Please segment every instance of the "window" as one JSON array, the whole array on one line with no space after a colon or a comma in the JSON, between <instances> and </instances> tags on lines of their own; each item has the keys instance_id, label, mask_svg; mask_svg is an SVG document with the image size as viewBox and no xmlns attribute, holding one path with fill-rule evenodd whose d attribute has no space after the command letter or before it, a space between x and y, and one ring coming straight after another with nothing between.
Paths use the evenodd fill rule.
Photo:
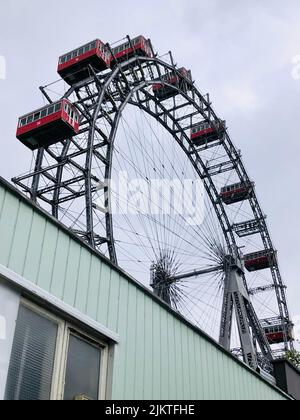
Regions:
<instances>
[{"instance_id":1,"label":"window","mask_svg":"<svg viewBox=\"0 0 300 420\"><path fill-rule=\"evenodd\" d=\"M49 115L53 114L54 110L54 106L52 106L48 108L48 110L47 114Z\"/></svg>"},{"instance_id":2,"label":"window","mask_svg":"<svg viewBox=\"0 0 300 420\"><path fill-rule=\"evenodd\" d=\"M24 127L22 126L26 125L26 118L23 118L20 120L19 127Z\"/></svg>"},{"instance_id":3,"label":"window","mask_svg":"<svg viewBox=\"0 0 300 420\"><path fill-rule=\"evenodd\" d=\"M58 326L53 322L35 313L22 305L20 308L14 341L6 390L6 400L49 400L51 392L51 379L53 374L55 347L58 330Z\"/></svg>"},{"instance_id":4,"label":"window","mask_svg":"<svg viewBox=\"0 0 300 420\"><path fill-rule=\"evenodd\" d=\"M97 400L105 398L108 352L107 345L73 326L61 319L26 301L23 301L19 310L6 387L5 400L70 400L83 399Z\"/></svg>"},{"instance_id":5,"label":"window","mask_svg":"<svg viewBox=\"0 0 300 420\"><path fill-rule=\"evenodd\" d=\"M55 105L55 109L54 112L59 112L61 109L61 103L59 103Z\"/></svg>"},{"instance_id":6,"label":"window","mask_svg":"<svg viewBox=\"0 0 300 420\"><path fill-rule=\"evenodd\" d=\"M85 49L81 48L80 47L79 52L78 54L81 55L83 54L84 50Z\"/></svg>"},{"instance_id":7,"label":"window","mask_svg":"<svg viewBox=\"0 0 300 420\"><path fill-rule=\"evenodd\" d=\"M100 382L101 348L98 343L93 343L71 332L69 339L68 353L65 382L64 400L74 400L76 397L84 395L90 399L94 400L98 400Z\"/></svg>"},{"instance_id":8,"label":"window","mask_svg":"<svg viewBox=\"0 0 300 420\"><path fill-rule=\"evenodd\" d=\"M66 58L67 61L70 61L72 56L70 55L72 54L68 54Z\"/></svg>"},{"instance_id":9,"label":"window","mask_svg":"<svg viewBox=\"0 0 300 420\"><path fill-rule=\"evenodd\" d=\"M38 121L36 120L40 119L40 112L38 112L34 114L34 121Z\"/></svg>"},{"instance_id":10,"label":"window","mask_svg":"<svg viewBox=\"0 0 300 420\"><path fill-rule=\"evenodd\" d=\"M27 123L29 124L33 122L33 115L31 115L27 117Z\"/></svg>"},{"instance_id":11,"label":"window","mask_svg":"<svg viewBox=\"0 0 300 420\"><path fill-rule=\"evenodd\" d=\"M42 110L41 114L41 118L43 118L47 116L47 109L43 109L45 110Z\"/></svg>"},{"instance_id":12,"label":"window","mask_svg":"<svg viewBox=\"0 0 300 420\"><path fill-rule=\"evenodd\" d=\"M92 42L91 45L91 49L95 49L96 47L96 42Z\"/></svg>"}]
</instances>

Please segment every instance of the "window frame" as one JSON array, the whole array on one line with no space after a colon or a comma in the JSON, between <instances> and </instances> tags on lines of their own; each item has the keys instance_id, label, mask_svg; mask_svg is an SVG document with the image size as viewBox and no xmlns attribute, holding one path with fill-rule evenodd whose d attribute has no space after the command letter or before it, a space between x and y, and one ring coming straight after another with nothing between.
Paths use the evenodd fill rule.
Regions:
<instances>
[{"instance_id":1,"label":"window frame","mask_svg":"<svg viewBox=\"0 0 300 420\"><path fill-rule=\"evenodd\" d=\"M79 327L74 323L68 321L62 316L53 314L50 310L43 307L23 297L22 297L19 305L24 307L38 315L47 319L53 322L57 325L57 335L55 349L53 370L50 397L50 401L64 400L64 393L66 372L68 359L69 343L71 334L72 334L93 345L97 346L101 351L98 400L105 400L107 396L107 387L109 360L109 342L99 338L99 335L84 331L83 327Z\"/></svg>"},{"instance_id":2,"label":"window frame","mask_svg":"<svg viewBox=\"0 0 300 420\"><path fill-rule=\"evenodd\" d=\"M84 332L82 329L74 327L75 326L71 324L66 322L65 326L64 343L63 341L62 355L63 357L61 359L62 363L60 367L59 375L57 384L57 388L54 387L54 395L57 394L56 400L64 400L64 392L66 373L67 369L68 355L70 337L72 334L89 343L92 345L95 345L101 349L100 370L99 377L99 381L98 400L106 400L106 392L108 372L108 351L109 353L108 345L101 340L97 339L88 333Z\"/></svg>"}]
</instances>

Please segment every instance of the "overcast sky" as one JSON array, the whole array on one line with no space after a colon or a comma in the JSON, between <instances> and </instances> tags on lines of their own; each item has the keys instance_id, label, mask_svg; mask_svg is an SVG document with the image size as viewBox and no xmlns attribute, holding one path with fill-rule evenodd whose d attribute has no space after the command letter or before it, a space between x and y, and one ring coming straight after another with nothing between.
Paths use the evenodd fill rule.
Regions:
<instances>
[{"instance_id":1,"label":"overcast sky","mask_svg":"<svg viewBox=\"0 0 300 420\"><path fill-rule=\"evenodd\" d=\"M6 80L0 80L0 122L1 132L0 175L8 179L27 170L32 156L15 139L17 117L40 106L43 102L37 87L58 79L56 69L58 55L98 37L105 41L115 42L128 34L132 36L142 34L151 38L155 48L160 54L172 50L177 63L192 68L193 76L202 92L210 92L217 113L228 121L229 131L234 141L242 150L246 166L257 185L257 190L264 210L267 214L270 228L275 244L279 252L280 262L285 281L289 287L289 299L292 315L300 314L300 287L299 264L300 239L299 230L300 199L298 195L300 147L300 81L292 77L293 67L292 58L300 54L300 0L251 0L246 1L232 0L156 0L148 1L56 0L50 2L10 0L1 2L0 17L0 55L6 60Z\"/></svg>"}]
</instances>

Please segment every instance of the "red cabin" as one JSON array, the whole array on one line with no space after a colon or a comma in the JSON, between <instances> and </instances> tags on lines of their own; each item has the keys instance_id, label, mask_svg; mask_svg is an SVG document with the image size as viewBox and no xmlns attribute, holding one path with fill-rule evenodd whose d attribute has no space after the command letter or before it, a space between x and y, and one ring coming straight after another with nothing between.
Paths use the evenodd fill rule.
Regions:
<instances>
[{"instance_id":1,"label":"red cabin","mask_svg":"<svg viewBox=\"0 0 300 420\"><path fill-rule=\"evenodd\" d=\"M195 145L200 146L208 144L221 139L225 131L226 127L226 122L223 120L221 124L219 121L215 121L211 122L203 121L192 128L191 133L191 140Z\"/></svg>"},{"instance_id":2,"label":"red cabin","mask_svg":"<svg viewBox=\"0 0 300 420\"><path fill-rule=\"evenodd\" d=\"M157 83L153 85L153 91L156 97L162 100L168 99L178 94L178 90L168 85L172 85L176 86L185 92L191 89L189 85L186 81L192 82L192 77L191 72L184 68L180 68L177 72L172 72L168 74L163 76L162 79L167 85L163 83Z\"/></svg>"},{"instance_id":3,"label":"red cabin","mask_svg":"<svg viewBox=\"0 0 300 420\"><path fill-rule=\"evenodd\" d=\"M236 203L243 201L252 197L254 192L254 183L248 183L245 182L241 183L235 184L222 188L220 195L220 197L225 204L228 205Z\"/></svg>"},{"instance_id":4,"label":"red cabin","mask_svg":"<svg viewBox=\"0 0 300 420\"><path fill-rule=\"evenodd\" d=\"M271 250L265 250L258 252L249 254L244 256L244 258L245 268L250 272L258 271L273 267L276 263L276 252L275 252Z\"/></svg>"},{"instance_id":5,"label":"red cabin","mask_svg":"<svg viewBox=\"0 0 300 420\"><path fill-rule=\"evenodd\" d=\"M269 343L272 345L275 344L280 344L285 342L285 332L287 335L287 340L290 341L294 341L294 337L293 326L289 324L286 324L286 325L276 318L277 319L271 320L273 319L262 321L262 326Z\"/></svg>"},{"instance_id":6,"label":"red cabin","mask_svg":"<svg viewBox=\"0 0 300 420\"><path fill-rule=\"evenodd\" d=\"M58 72L62 79L71 86L91 76L90 75L88 65L92 66L96 72L100 72L109 68L111 64L112 58L111 54L105 44L98 39L60 57L58 67Z\"/></svg>"},{"instance_id":7,"label":"red cabin","mask_svg":"<svg viewBox=\"0 0 300 420\"><path fill-rule=\"evenodd\" d=\"M139 36L129 42L129 41L119 46L112 49L114 57L113 56L112 66L115 66L118 62L120 63L129 59L136 55L141 56L145 56L150 58L153 57L152 49L149 41L143 36Z\"/></svg>"},{"instance_id":8,"label":"red cabin","mask_svg":"<svg viewBox=\"0 0 300 420\"><path fill-rule=\"evenodd\" d=\"M23 144L32 150L35 150L42 147L46 147L77 135L79 131L80 115L76 108L66 99L60 101L44 107L29 114L19 118L19 121L16 136Z\"/></svg>"}]
</instances>

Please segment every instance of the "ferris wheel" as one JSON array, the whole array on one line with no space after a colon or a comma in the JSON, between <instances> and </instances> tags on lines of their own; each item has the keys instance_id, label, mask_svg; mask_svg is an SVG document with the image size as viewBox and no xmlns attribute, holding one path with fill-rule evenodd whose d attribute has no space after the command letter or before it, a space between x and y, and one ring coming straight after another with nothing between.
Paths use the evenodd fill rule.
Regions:
<instances>
[{"instance_id":1,"label":"ferris wheel","mask_svg":"<svg viewBox=\"0 0 300 420\"><path fill-rule=\"evenodd\" d=\"M277 253L270 236L265 215L258 201L255 184L246 171L241 154L230 139L225 121L215 113L209 95L201 94L187 68L176 66L171 53L160 57L154 52L151 41L141 36L134 39L128 38L113 45L96 40L60 57L58 66L59 82L40 88L47 103L42 108L20 117L16 136L24 145L34 151L32 167L28 173L13 179L14 183L82 239L146 286L152 288L155 294L212 337L228 350L234 352L253 368L270 369L272 359L293 347L293 326L289 315L284 284L279 269Z\"/></svg>"}]
</instances>

